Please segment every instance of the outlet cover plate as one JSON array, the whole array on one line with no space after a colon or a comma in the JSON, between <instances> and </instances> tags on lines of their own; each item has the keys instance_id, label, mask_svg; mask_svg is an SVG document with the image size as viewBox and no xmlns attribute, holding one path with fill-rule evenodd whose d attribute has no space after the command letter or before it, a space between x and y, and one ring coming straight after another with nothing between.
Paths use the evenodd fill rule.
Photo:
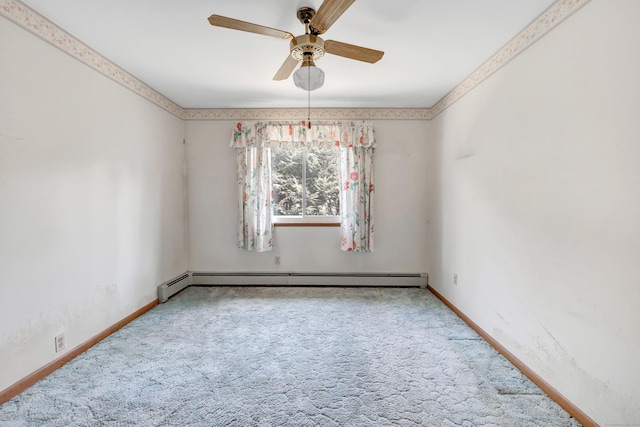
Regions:
<instances>
[{"instance_id":1,"label":"outlet cover plate","mask_svg":"<svg viewBox=\"0 0 640 427\"><path fill-rule=\"evenodd\" d=\"M63 332L63 334L58 335L54 338L55 342L55 351L56 353L62 351L66 346L66 341L65 337Z\"/></svg>"}]
</instances>

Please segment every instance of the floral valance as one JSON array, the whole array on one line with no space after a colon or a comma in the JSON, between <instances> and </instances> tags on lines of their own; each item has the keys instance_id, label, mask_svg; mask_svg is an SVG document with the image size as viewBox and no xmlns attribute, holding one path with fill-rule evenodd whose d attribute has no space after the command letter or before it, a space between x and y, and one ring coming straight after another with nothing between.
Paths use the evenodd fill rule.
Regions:
<instances>
[{"instance_id":1,"label":"floral valance","mask_svg":"<svg viewBox=\"0 0 640 427\"><path fill-rule=\"evenodd\" d=\"M375 141L372 123L363 121L313 122L310 129L305 121L299 122L288 122L239 122L235 124L230 145L234 148L255 147L321 146L328 145L342 147L354 146L369 147L375 147Z\"/></svg>"}]
</instances>

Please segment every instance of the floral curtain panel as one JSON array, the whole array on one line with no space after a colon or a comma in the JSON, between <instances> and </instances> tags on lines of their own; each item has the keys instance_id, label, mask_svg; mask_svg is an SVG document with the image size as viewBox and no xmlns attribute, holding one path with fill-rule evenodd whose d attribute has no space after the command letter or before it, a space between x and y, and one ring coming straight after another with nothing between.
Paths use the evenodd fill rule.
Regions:
<instances>
[{"instance_id":1,"label":"floral curtain panel","mask_svg":"<svg viewBox=\"0 0 640 427\"><path fill-rule=\"evenodd\" d=\"M237 177L239 194L238 195L239 205L237 231L238 247L245 250L261 252L271 250L273 246L273 194L271 190L271 161L269 149L262 147L245 147L237 150L237 160L238 172Z\"/></svg>"},{"instance_id":2,"label":"floral curtain panel","mask_svg":"<svg viewBox=\"0 0 640 427\"><path fill-rule=\"evenodd\" d=\"M309 128L306 122L253 122L239 123L235 125L230 147L238 149L239 218L238 227L238 247L248 250L265 251L272 249L273 226L272 217L274 203L271 188L271 169L270 148L302 146L313 147L332 145L339 147L340 157L341 249L345 251L367 252L373 250L374 221L373 210L373 198L375 187L373 181L373 156L375 149L375 141L372 124L368 122L316 122Z\"/></svg>"},{"instance_id":3,"label":"floral curtain panel","mask_svg":"<svg viewBox=\"0 0 640 427\"><path fill-rule=\"evenodd\" d=\"M341 248L343 251L372 252L374 248L374 223L373 210L374 204L373 157L374 147L370 146L348 145L340 147L340 180L341 184L340 197Z\"/></svg>"}]
</instances>

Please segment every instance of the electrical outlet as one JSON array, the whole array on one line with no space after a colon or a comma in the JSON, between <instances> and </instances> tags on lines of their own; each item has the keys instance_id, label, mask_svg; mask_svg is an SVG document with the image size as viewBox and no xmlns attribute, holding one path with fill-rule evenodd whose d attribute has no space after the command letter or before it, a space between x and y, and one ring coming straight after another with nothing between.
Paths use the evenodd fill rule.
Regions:
<instances>
[{"instance_id":1,"label":"electrical outlet","mask_svg":"<svg viewBox=\"0 0 640 427\"><path fill-rule=\"evenodd\" d=\"M280 265L280 256L275 256L275 265Z\"/></svg>"},{"instance_id":2,"label":"electrical outlet","mask_svg":"<svg viewBox=\"0 0 640 427\"><path fill-rule=\"evenodd\" d=\"M456 285L458 285L458 277L457 273L454 273L453 278L453 283Z\"/></svg>"},{"instance_id":3,"label":"electrical outlet","mask_svg":"<svg viewBox=\"0 0 640 427\"><path fill-rule=\"evenodd\" d=\"M55 351L58 352L62 351L66 346L66 342L64 333L62 333L54 338L55 342Z\"/></svg>"}]
</instances>

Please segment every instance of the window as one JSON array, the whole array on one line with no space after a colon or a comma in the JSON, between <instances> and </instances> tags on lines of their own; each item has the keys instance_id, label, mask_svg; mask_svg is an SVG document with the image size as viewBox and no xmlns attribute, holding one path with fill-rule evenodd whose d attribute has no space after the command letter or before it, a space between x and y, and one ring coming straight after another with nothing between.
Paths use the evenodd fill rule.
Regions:
<instances>
[{"instance_id":1,"label":"window","mask_svg":"<svg viewBox=\"0 0 640 427\"><path fill-rule=\"evenodd\" d=\"M274 198L274 223L339 223L339 176L338 151L337 147L280 147L271 149L272 183Z\"/></svg>"},{"instance_id":2,"label":"window","mask_svg":"<svg viewBox=\"0 0 640 427\"><path fill-rule=\"evenodd\" d=\"M318 122L311 128L303 122L263 122L235 123L232 133L231 147L236 148L238 196L237 246L242 249L259 252L270 251L273 247L274 223L288 222L297 225L327 225L340 227L340 249L344 251L365 252L373 251L374 225L373 209L374 205L373 156L375 149L375 141L371 122Z\"/></svg>"}]
</instances>

